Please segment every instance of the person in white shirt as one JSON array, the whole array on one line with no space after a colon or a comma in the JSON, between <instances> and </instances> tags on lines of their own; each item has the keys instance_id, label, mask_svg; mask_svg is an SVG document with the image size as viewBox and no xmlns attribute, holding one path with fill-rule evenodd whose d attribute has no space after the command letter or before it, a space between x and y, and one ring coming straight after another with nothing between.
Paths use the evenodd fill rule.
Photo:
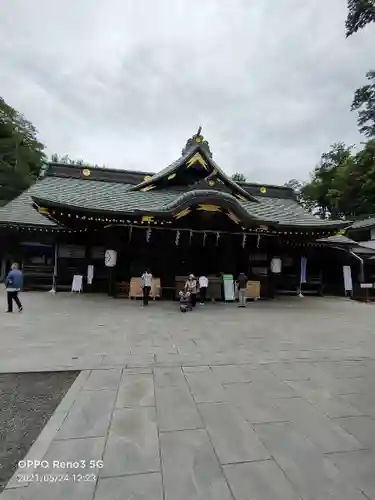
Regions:
<instances>
[{"instance_id":1,"label":"person in white shirt","mask_svg":"<svg viewBox=\"0 0 375 500\"><path fill-rule=\"evenodd\" d=\"M193 308L196 306L197 290L197 281L193 274L190 274L185 284L185 292L189 292L190 296L191 304Z\"/></svg>"},{"instance_id":2,"label":"person in white shirt","mask_svg":"<svg viewBox=\"0 0 375 500\"><path fill-rule=\"evenodd\" d=\"M142 274L141 279L141 286L143 293L143 305L146 306L148 305L149 296L151 288L152 282L152 275L148 269L146 269L146 271Z\"/></svg>"},{"instance_id":3,"label":"person in white shirt","mask_svg":"<svg viewBox=\"0 0 375 500\"><path fill-rule=\"evenodd\" d=\"M199 277L199 286L200 304L203 305L204 305L206 298L207 294L207 290L209 282L208 278L204 275L203 275Z\"/></svg>"}]
</instances>

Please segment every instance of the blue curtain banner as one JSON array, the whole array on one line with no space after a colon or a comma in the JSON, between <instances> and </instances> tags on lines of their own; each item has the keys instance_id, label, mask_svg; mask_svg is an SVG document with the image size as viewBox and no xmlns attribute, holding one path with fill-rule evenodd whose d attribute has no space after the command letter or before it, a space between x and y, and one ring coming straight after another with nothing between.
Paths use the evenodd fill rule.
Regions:
<instances>
[{"instance_id":1,"label":"blue curtain banner","mask_svg":"<svg viewBox=\"0 0 375 500\"><path fill-rule=\"evenodd\" d=\"M306 283L306 274L307 262L307 258L305 257L301 257L301 266L300 279L300 283Z\"/></svg>"}]
</instances>

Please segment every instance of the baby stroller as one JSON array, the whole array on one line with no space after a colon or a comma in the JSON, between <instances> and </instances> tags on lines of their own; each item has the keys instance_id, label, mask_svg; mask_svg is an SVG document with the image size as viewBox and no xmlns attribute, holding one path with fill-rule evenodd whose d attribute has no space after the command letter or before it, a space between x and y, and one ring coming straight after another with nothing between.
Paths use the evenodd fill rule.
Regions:
<instances>
[{"instance_id":1,"label":"baby stroller","mask_svg":"<svg viewBox=\"0 0 375 500\"><path fill-rule=\"evenodd\" d=\"M190 297L190 293L188 292L179 291L180 303L180 311L183 312L192 311L192 307Z\"/></svg>"}]
</instances>

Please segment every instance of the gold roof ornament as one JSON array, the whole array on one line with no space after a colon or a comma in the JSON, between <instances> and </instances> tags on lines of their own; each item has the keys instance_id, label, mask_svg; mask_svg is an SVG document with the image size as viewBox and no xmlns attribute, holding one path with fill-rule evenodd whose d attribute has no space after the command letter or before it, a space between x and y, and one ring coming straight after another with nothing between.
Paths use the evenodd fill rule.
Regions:
<instances>
[{"instance_id":1,"label":"gold roof ornament","mask_svg":"<svg viewBox=\"0 0 375 500\"><path fill-rule=\"evenodd\" d=\"M200 153L195 153L187 162L187 168L190 168L193 164L197 162L198 163L206 170L210 169L209 168L207 163L204 159Z\"/></svg>"},{"instance_id":2,"label":"gold roof ornament","mask_svg":"<svg viewBox=\"0 0 375 500\"><path fill-rule=\"evenodd\" d=\"M155 188L157 186L153 185L150 185L146 186L140 190L144 192L149 191Z\"/></svg>"},{"instance_id":3,"label":"gold roof ornament","mask_svg":"<svg viewBox=\"0 0 375 500\"><path fill-rule=\"evenodd\" d=\"M248 201L245 197L237 193L236 192L235 197L242 201Z\"/></svg>"},{"instance_id":4,"label":"gold roof ornament","mask_svg":"<svg viewBox=\"0 0 375 500\"><path fill-rule=\"evenodd\" d=\"M82 171L82 175L85 177L87 177L91 176L91 170L88 168L84 168Z\"/></svg>"},{"instance_id":5,"label":"gold roof ornament","mask_svg":"<svg viewBox=\"0 0 375 500\"><path fill-rule=\"evenodd\" d=\"M212 212L221 212L221 208L219 206L207 204L198 204L198 208L197 209L201 211Z\"/></svg>"},{"instance_id":6,"label":"gold roof ornament","mask_svg":"<svg viewBox=\"0 0 375 500\"><path fill-rule=\"evenodd\" d=\"M188 207L176 214L175 213L175 218L178 219L179 219L187 215L191 212L191 209Z\"/></svg>"},{"instance_id":7,"label":"gold roof ornament","mask_svg":"<svg viewBox=\"0 0 375 500\"><path fill-rule=\"evenodd\" d=\"M176 177L176 173L174 173L170 174L167 178L169 180L170 180Z\"/></svg>"},{"instance_id":8,"label":"gold roof ornament","mask_svg":"<svg viewBox=\"0 0 375 500\"><path fill-rule=\"evenodd\" d=\"M141 223L149 223L154 221L154 216L142 216Z\"/></svg>"},{"instance_id":9,"label":"gold roof ornament","mask_svg":"<svg viewBox=\"0 0 375 500\"><path fill-rule=\"evenodd\" d=\"M229 211L228 210L227 215L231 220L237 224L241 223L240 222L240 220L233 212Z\"/></svg>"},{"instance_id":10,"label":"gold roof ornament","mask_svg":"<svg viewBox=\"0 0 375 500\"><path fill-rule=\"evenodd\" d=\"M260 192L263 194L265 194L267 192L267 188L263 186L263 187L260 188Z\"/></svg>"},{"instance_id":11,"label":"gold roof ornament","mask_svg":"<svg viewBox=\"0 0 375 500\"><path fill-rule=\"evenodd\" d=\"M144 181L148 181L152 180L152 176L148 175L147 174L144 178Z\"/></svg>"}]
</instances>

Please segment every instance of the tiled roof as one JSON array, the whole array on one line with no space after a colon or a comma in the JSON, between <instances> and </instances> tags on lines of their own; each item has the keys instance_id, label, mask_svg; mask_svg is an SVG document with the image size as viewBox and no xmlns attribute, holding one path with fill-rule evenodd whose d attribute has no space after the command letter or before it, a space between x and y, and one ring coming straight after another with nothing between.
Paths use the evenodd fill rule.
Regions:
<instances>
[{"instance_id":1,"label":"tiled roof","mask_svg":"<svg viewBox=\"0 0 375 500\"><path fill-rule=\"evenodd\" d=\"M366 228L370 227L375 226L375 216L355 221L351 224L350 229L359 229Z\"/></svg>"},{"instance_id":2,"label":"tiled roof","mask_svg":"<svg viewBox=\"0 0 375 500\"><path fill-rule=\"evenodd\" d=\"M133 186L129 184L47 176L40 180L27 191L0 210L0 223L11 223L41 225L55 225L51 221L37 212L31 205L33 196L54 204L95 211L104 211L109 213L122 212L129 213L135 211L161 211L180 197L182 193L174 190L159 190L144 192L130 190ZM334 227L345 225L342 221L332 221L319 219L309 213L293 199L278 198L263 196L256 196L256 202L246 201L241 204L253 218L265 221L278 223L283 226Z\"/></svg>"},{"instance_id":3,"label":"tiled roof","mask_svg":"<svg viewBox=\"0 0 375 500\"><path fill-rule=\"evenodd\" d=\"M32 207L31 193L36 185L34 185L6 205L0 208L0 224L5 224L10 223L26 225L49 226L57 226L54 223L38 212Z\"/></svg>"},{"instance_id":4,"label":"tiled roof","mask_svg":"<svg viewBox=\"0 0 375 500\"><path fill-rule=\"evenodd\" d=\"M317 241L322 243L326 243L339 245L352 246L357 245L357 242L349 238L344 235L335 235L325 238L318 239Z\"/></svg>"}]
</instances>

